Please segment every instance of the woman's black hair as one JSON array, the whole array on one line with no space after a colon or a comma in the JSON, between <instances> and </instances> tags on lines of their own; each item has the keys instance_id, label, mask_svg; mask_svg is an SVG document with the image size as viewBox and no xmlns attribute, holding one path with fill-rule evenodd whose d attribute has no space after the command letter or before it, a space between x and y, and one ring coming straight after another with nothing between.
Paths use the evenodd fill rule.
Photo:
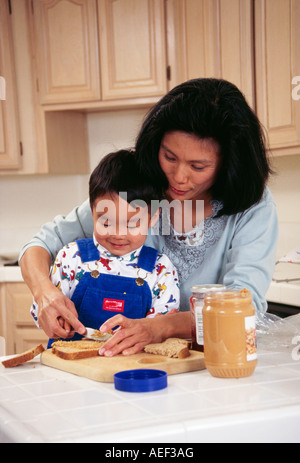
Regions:
<instances>
[{"instance_id":1,"label":"woman's black hair","mask_svg":"<svg viewBox=\"0 0 300 463\"><path fill-rule=\"evenodd\" d=\"M89 184L89 197L91 208L93 208L96 199L107 194L114 194L127 193L126 199L128 203L138 203L138 199L144 201L147 205L151 205L151 200L160 200L163 194L163 189L160 184L147 178L144 173L140 171L134 150L121 150L109 154L105 156L91 174Z\"/></svg>"},{"instance_id":2,"label":"woman's black hair","mask_svg":"<svg viewBox=\"0 0 300 463\"><path fill-rule=\"evenodd\" d=\"M203 138L213 139L219 144L222 163L215 183L211 190L213 199L217 199L223 201L223 207L218 215L235 213L244 211L260 200L263 194L265 186L271 170L265 147L265 139L262 127L257 117L238 88L228 81L210 78L203 78L188 81L176 87L167 94L151 109L144 122L136 141L136 149L140 166L146 175L158 180L166 191L168 187L168 182L159 164L158 155L162 139L167 132L176 131L182 131Z\"/></svg>"}]
</instances>

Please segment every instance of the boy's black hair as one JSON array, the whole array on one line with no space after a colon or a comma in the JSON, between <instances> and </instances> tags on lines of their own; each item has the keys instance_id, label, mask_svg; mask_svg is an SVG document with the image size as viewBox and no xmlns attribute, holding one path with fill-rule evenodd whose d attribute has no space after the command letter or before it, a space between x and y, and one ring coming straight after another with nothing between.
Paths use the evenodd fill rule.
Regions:
<instances>
[{"instance_id":1,"label":"boy's black hair","mask_svg":"<svg viewBox=\"0 0 300 463\"><path fill-rule=\"evenodd\" d=\"M126 192L127 196L127 203L133 202L138 204L138 200L145 201L147 205L151 205L151 200L161 200L163 196L163 189L161 185L156 182L155 178L151 179L144 174L139 168L137 162L136 155L134 150L121 150L111 153L105 156L91 174L89 184L89 197L91 208L93 208L96 199L107 194L118 194Z\"/></svg>"},{"instance_id":2,"label":"boy's black hair","mask_svg":"<svg viewBox=\"0 0 300 463\"><path fill-rule=\"evenodd\" d=\"M201 78L185 82L174 88L151 109L144 122L136 141L136 149L140 168L156 179L166 190L169 186L165 175L159 165L158 156L161 143L165 133L173 131L181 131L195 135L202 139L208 138L216 141L220 147L221 167L214 185L211 190L212 198L223 201L223 207L218 215L227 214L233 214L244 211L260 200L271 170L266 151L264 134L259 120L247 103L244 96L236 86L225 80L209 78Z\"/></svg>"}]
</instances>

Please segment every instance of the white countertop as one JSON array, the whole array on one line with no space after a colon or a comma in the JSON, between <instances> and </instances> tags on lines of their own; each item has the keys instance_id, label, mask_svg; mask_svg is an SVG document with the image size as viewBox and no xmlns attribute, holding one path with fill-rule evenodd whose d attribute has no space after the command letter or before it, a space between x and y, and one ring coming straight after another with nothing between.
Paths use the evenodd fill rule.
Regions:
<instances>
[{"instance_id":1,"label":"white countertop","mask_svg":"<svg viewBox=\"0 0 300 463\"><path fill-rule=\"evenodd\" d=\"M281 303L282 304L295 306L300 308L300 264L282 263L278 263L275 268L273 279L267 293L266 297L269 302Z\"/></svg>"},{"instance_id":2,"label":"white countertop","mask_svg":"<svg viewBox=\"0 0 300 463\"><path fill-rule=\"evenodd\" d=\"M266 296L267 301L285 305L289 305L299 307L300 311L300 279L296 282L274 282L272 281L267 293Z\"/></svg>"},{"instance_id":3,"label":"white countertop","mask_svg":"<svg viewBox=\"0 0 300 463\"><path fill-rule=\"evenodd\" d=\"M293 360L292 351L279 352L259 352L259 363L255 372L251 377L242 379L222 379L214 378L206 371L169 376L167 389L151 393L125 393L116 391L113 384L99 383L41 365L38 358L18 368L6 369L0 364L0 442L87 442L122 443L185 443L208 442L300 442L300 360Z\"/></svg>"},{"instance_id":4,"label":"white countertop","mask_svg":"<svg viewBox=\"0 0 300 463\"><path fill-rule=\"evenodd\" d=\"M23 280L20 267L16 266L1 266L0 264L0 283L13 282L23 282Z\"/></svg>"}]
</instances>

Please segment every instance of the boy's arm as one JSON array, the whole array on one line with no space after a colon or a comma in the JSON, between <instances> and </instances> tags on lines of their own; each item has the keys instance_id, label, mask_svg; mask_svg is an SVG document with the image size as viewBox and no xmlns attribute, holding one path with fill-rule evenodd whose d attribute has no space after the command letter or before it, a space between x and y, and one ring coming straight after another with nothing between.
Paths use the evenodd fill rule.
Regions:
<instances>
[{"instance_id":1,"label":"boy's arm","mask_svg":"<svg viewBox=\"0 0 300 463\"><path fill-rule=\"evenodd\" d=\"M174 313L175 310L179 312L180 302L179 282L177 270L166 255L162 255L158 259L155 270L158 274L156 283L152 290L152 310L147 314L147 318L152 318L161 314Z\"/></svg>"},{"instance_id":2,"label":"boy's arm","mask_svg":"<svg viewBox=\"0 0 300 463\"><path fill-rule=\"evenodd\" d=\"M171 337L176 337L188 339L191 338L191 321L190 312L178 312L180 299L177 272L175 268L167 257L163 256L159 262L166 267L157 267L157 271L161 271L159 275L157 290L154 288L156 295L153 299L153 310L143 319L132 320L120 315L113 317L105 322L100 328L101 331L106 332L114 328L119 327L112 338L106 343L100 351L100 355L111 356L117 355L121 353L124 355L131 355L142 351L147 344L159 343ZM164 313L167 315L156 316Z\"/></svg>"}]
</instances>

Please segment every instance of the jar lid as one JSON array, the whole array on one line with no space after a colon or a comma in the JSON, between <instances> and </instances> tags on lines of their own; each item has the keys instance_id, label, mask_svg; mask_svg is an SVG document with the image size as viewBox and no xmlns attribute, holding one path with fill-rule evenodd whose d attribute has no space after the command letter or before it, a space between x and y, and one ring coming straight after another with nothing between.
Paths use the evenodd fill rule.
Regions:
<instances>
[{"instance_id":1,"label":"jar lid","mask_svg":"<svg viewBox=\"0 0 300 463\"><path fill-rule=\"evenodd\" d=\"M204 285L199 285L193 286L189 289L194 293L205 293L209 291L220 291L226 289L226 287L225 285L217 284L202 284Z\"/></svg>"},{"instance_id":2,"label":"jar lid","mask_svg":"<svg viewBox=\"0 0 300 463\"><path fill-rule=\"evenodd\" d=\"M134 370L123 371L118 373L114 375L114 383L117 390L128 392L149 392L158 390L163 389L167 387L167 374L165 371L150 369L138 369Z\"/></svg>"},{"instance_id":3,"label":"jar lid","mask_svg":"<svg viewBox=\"0 0 300 463\"><path fill-rule=\"evenodd\" d=\"M250 291L246 288L242 289L242 290L226 288L226 289L218 291L208 291L204 298L207 300L218 300L218 302L222 302L228 301L240 303L242 300L247 301L252 300L252 296Z\"/></svg>"}]
</instances>

